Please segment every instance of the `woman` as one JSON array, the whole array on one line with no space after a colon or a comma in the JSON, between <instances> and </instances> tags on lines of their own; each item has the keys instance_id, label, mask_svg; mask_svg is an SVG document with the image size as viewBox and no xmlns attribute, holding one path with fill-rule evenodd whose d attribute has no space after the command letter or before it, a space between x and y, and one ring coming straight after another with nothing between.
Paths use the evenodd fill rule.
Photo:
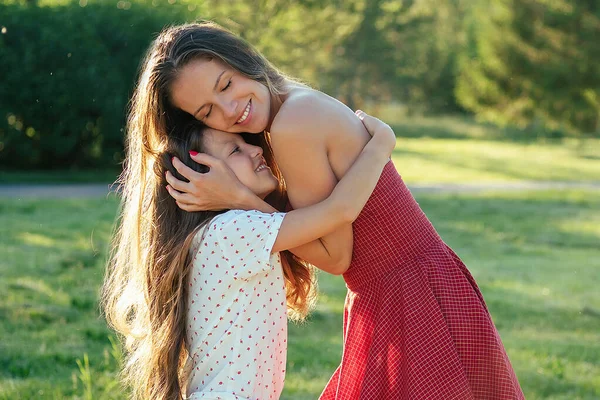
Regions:
<instances>
[{"instance_id":1,"label":"woman","mask_svg":"<svg viewBox=\"0 0 600 400\"><path fill-rule=\"evenodd\" d=\"M372 196L353 226L347 225L326 236L314 246L291 252L331 274L343 274L348 287L344 320L344 349L341 363L322 394L321 399L421 398L436 399L522 399L523 394L476 283L462 262L441 239L415 201L390 161L385 168ZM168 135L171 129L189 118L195 118L213 128L229 132L267 133L276 162L285 180L290 206L297 208L316 203L327 197L346 172L367 141L368 135L347 107L322 93L310 89L281 74L260 54L240 38L211 23L187 25L168 29L161 33L149 51L135 95L132 119L142 144L149 147ZM182 209L190 211L220 208L264 208L269 206L247 195L240 185L225 186L219 183L231 172L214 160L204 156L193 158L198 162L212 165L209 174L198 174L175 160L176 169L191 182L186 183L169 176L170 192Z\"/></svg>"}]
</instances>

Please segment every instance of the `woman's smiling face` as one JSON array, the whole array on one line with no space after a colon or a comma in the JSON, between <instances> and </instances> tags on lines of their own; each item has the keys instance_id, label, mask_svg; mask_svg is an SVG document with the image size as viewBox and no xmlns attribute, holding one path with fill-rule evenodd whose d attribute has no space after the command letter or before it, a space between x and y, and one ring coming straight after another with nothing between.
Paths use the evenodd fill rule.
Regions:
<instances>
[{"instance_id":1,"label":"woman's smiling face","mask_svg":"<svg viewBox=\"0 0 600 400\"><path fill-rule=\"evenodd\" d=\"M213 129L233 133L240 133L244 132L257 133L263 132L266 128L270 118L271 96L268 88L264 85L243 75L236 70L215 59L203 58L191 61L184 66L171 86L170 91L173 105L191 115Z\"/></svg>"}]
</instances>

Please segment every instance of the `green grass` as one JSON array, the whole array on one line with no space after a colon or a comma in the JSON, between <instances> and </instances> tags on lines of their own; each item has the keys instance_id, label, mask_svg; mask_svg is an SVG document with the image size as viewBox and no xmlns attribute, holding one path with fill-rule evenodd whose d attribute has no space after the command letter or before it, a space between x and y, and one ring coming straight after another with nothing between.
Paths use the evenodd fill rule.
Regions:
<instances>
[{"instance_id":1,"label":"green grass","mask_svg":"<svg viewBox=\"0 0 600 400\"><path fill-rule=\"evenodd\" d=\"M600 397L600 295L598 291L600 263L600 191L572 191L516 192L451 195L419 194L417 199L442 236L464 260L478 281L528 399L594 399ZM97 299L109 237L117 206L116 198L75 200L24 200L0 199L0 331L0 399L23 399L38 398L61 399L122 398L122 392L114 385L118 358L109 339L111 333L98 316ZM320 274L321 295L318 307L306 324L290 326L288 372L283 399L315 399L337 365L341 354L341 324L345 288L342 278Z\"/></svg>"},{"instance_id":2,"label":"green grass","mask_svg":"<svg viewBox=\"0 0 600 400\"><path fill-rule=\"evenodd\" d=\"M50 398L67 398L84 392L77 364L88 353L93 370L96 387L104 387L114 380L115 360L110 355L111 348L105 323L98 317L97 301L99 284L102 280L104 259L108 238L115 215L117 199L90 200L26 201L2 199L0 203L0 276L0 338L0 398L13 399Z\"/></svg>"},{"instance_id":3,"label":"green grass","mask_svg":"<svg viewBox=\"0 0 600 400\"><path fill-rule=\"evenodd\" d=\"M79 169L63 170L52 170L44 171L40 170L26 171L10 171L4 170L0 171L0 184L32 184L75 183L103 183L114 182L117 178L120 171L114 168Z\"/></svg>"},{"instance_id":4,"label":"green grass","mask_svg":"<svg viewBox=\"0 0 600 400\"><path fill-rule=\"evenodd\" d=\"M600 181L600 139L577 140L572 138L554 139L532 136L531 132L504 129L477 123L468 117L455 117L400 118L391 113L378 112L381 117L392 124L398 137L398 143L393 156L394 161L408 183L452 183L509 182L533 180L550 181ZM114 169L54 171L0 171L0 183L17 183L114 182L119 172Z\"/></svg>"},{"instance_id":5,"label":"green grass","mask_svg":"<svg viewBox=\"0 0 600 400\"><path fill-rule=\"evenodd\" d=\"M479 284L521 383L527 399L596 399L600 394L600 295L598 291L600 262L600 193L580 191L550 192L494 193L475 195L418 195L419 202L442 236L466 262ZM326 382L341 355L341 325L344 288L340 279L321 274L320 285L324 292L317 310L313 315L311 323L290 329L290 363L292 367L286 386L286 398L311 399Z\"/></svg>"},{"instance_id":6,"label":"green grass","mask_svg":"<svg viewBox=\"0 0 600 400\"><path fill-rule=\"evenodd\" d=\"M581 182L600 181L600 139L549 138L537 137L530 132L498 127L477 123L470 118L452 117L436 117L400 119L389 116L398 138L397 145L393 155L394 162L408 183L465 183L488 182L545 181L577 181Z\"/></svg>"},{"instance_id":7,"label":"green grass","mask_svg":"<svg viewBox=\"0 0 600 400\"><path fill-rule=\"evenodd\" d=\"M591 399L600 398L600 295L597 288L600 283L600 191L571 190L534 192L496 192L454 195L418 193L417 199L442 236L466 262L480 286L528 399ZM111 340L113 336L99 317L97 301L111 229L118 204L115 198L70 200L32 200L0 199L0 373L0 399L69 399L124 398L115 381L119 355ZM598 182L600 178L600 139L585 140L536 138L530 134L478 124L467 118L449 117L384 120L393 123L399 140L393 159L408 184L439 183L511 182L528 180ZM283 399L315 399L338 364L341 353L341 326L345 289L342 278L320 274L320 303L306 324L290 326L288 371ZM101 169L77 171L0 172L1 183L113 182L118 171Z\"/></svg>"},{"instance_id":8,"label":"green grass","mask_svg":"<svg viewBox=\"0 0 600 400\"><path fill-rule=\"evenodd\" d=\"M407 183L471 183L494 182L545 181L561 181L596 182L600 181L600 161L590 154L600 154L600 140L588 140L586 150L579 149L577 142L566 140L548 143L497 142L492 140L471 140L420 138L399 138L392 158Z\"/></svg>"},{"instance_id":9,"label":"green grass","mask_svg":"<svg viewBox=\"0 0 600 400\"><path fill-rule=\"evenodd\" d=\"M576 181L581 182L600 181L600 138L583 138L561 137L560 132L539 132L508 127L501 128L493 125L479 123L471 117L449 116L406 117L397 106L393 105L387 108L381 108L373 112L393 127L398 139L393 159L404 179L409 183L457 183L539 181Z\"/></svg>"}]
</instances>

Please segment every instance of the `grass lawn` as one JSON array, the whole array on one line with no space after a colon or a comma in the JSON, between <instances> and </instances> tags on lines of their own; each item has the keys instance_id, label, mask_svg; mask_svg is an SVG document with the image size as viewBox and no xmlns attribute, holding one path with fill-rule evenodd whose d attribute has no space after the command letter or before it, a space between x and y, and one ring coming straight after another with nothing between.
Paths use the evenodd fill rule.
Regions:
<instances>
[{"instance_id":1,"label":"grass lawn","mask_svg":"<svg viewBox=\"0 0 600 400\"><path fill-rule=\"evenodd\" d=\"M600 397L600 277L600 191L501 192L457 195L419 194L417 199L442 236L464 260L479 283L528 399L595 399ZM0 399L100 399L123 398L122 391L114 385L118 356L110 341L111 334L98 316L97 297L108 240L117 207L117 199L27 200L0 199L0 339ZM315 399L335 368L341 353L341 324L345 288L342 278L320 274L321 295L318 307L306 324L290 327L288 371L283 399Z\"/></svg>"},{"instance_id":2,"label":"grass lawn","mask_svg":"<svg viewBox=\"0 0 600 400\"><path fill-rule=\"evenodd\" d=\"M585 149L580 149L577 141L565 140L542 143L507 142L488 140L473 140L422 138L399 138L393 154L393 159L398 169L407 183L470 183L536 181L570 181L583 182L600 181L600 139L588 140Z\"/></svg>"},{"instance_id":3,"label":"grass lawn","mask_svg":"<svg viewBox=\"0 0 600 400\"><path fill-rule=\"evenodd\" d=\"M43 171L39 170L29 171L10 171L4 170L0 171L0 184L28 184L32 183L41 184L68 183L106 183L115 181L120 171L117 166L112 168L103 168L80 170L81 169L63 170L55 170Z\"/></svg>"},{"instance_id":4,"label":"grass lawn","mask_svg":"<svg viewBox=\"0 0 600 400\"><path fill-rule=\"evenodd\" d=\"M454 183L509 182L533 180L550 181L600 181L600 139L583 140L534 138L528 131L517 131L479 124L469 118L452 116L446 117L409 118L403 119L380 112L381 117L392 124L398 137L398 142L393 158L405 180L410 184L419 183ZM0 171L0 183L57 183L114 182L118 174L118 168L109 169L54 171Z\"/></svg>"},{"instance_id":5,"label":"grass lawn","mask_svg":"<svg viewBox=\"0 0 600 400\"><path fill-rule=\"evenodd\" d=\"M532 136L531 132L491 126L477 123L470 118L461 118L455 116L399 119L391 116L381 116L391 122L398 139L393 158L396 166L408 183L460 183L538 181L577 181L581 182L600 181L600 139L589 139L579 140L571 138L553 139Z\"/></svg>"}]
</instances>

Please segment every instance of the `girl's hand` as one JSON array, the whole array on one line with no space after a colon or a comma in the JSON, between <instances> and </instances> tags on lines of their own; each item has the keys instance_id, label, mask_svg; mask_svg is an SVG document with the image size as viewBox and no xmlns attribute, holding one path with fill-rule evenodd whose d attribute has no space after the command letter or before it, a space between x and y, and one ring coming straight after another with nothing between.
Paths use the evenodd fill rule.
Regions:
<instances>
[{"instance_id":1,"label":"girl's hand","mask_svg":"<svg viewBox=\"0 0 600 400\"><path fill-rule=\"evenodd\" d=\"M368 132L372 137L371 141L376 141L379 146L377 147L384 152L391 154L396 144L396 138L394 133L390 126L377 118L371 116L358 109L355 113L363 123Z\"/></svg>"},{"instance_id":2,"label":"girl's hand","mask_svg":"<svg viewBox=\"0 0 600 400\"><path fill-rule=\"evenodd\" d=\"M206 173L199 173L188 167L177 158L173 158L173 165L178 172L190 181L187 183L174 177L171 173L167 172L166 179L169 184L167 188L170 195L175 199L178 206L185 211L192 212L209 210L214 211L239 208L249 196L250 190L240 182L235 174L223 161L203 153L189 156L196 162L208 166L210 170Z\"/></svg>"}]
</instances>

